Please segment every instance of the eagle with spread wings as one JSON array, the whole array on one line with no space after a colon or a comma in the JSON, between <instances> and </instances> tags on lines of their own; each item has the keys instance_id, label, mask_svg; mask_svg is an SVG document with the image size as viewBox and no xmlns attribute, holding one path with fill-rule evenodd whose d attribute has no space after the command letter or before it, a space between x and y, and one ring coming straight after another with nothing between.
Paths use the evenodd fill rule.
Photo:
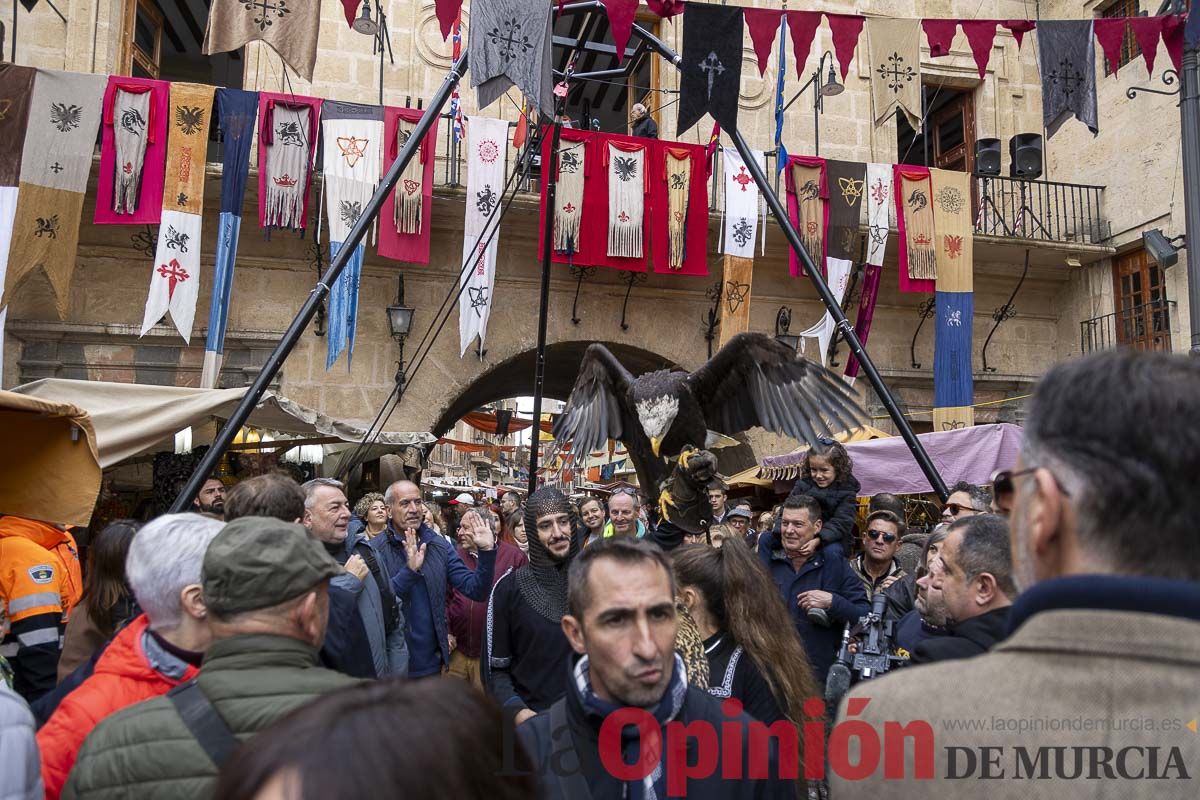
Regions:
<instances>
[{"instance_id":1,"label":"eagle with spread wings","mask_svg":"<svg viewBox=\"0 0 1200 800\"><path fill-rule=\"evenodd\" d=\"M704 486L715 467L715 458L705 450L717 435L732 436L757 426L819 448L821 440L863 425L866 415L846 384L837 376L764 333L742 333L733 337L715 356L693 373L662 369L635 377L600 343L587 347L576 382L565 407L552 429L558 442L572 441L574 452L586 454L603 448L610 438L625 444L639 476L640 485L665 518L687 531L697 532L707 524Z\"/></svg>"}]
</instances>

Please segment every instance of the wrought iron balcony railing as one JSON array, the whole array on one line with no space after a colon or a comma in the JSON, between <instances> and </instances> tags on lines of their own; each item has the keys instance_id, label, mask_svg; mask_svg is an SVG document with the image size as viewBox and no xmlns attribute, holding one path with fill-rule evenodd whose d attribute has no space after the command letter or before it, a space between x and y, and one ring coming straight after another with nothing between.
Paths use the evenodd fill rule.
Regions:
<instances>
[{"instance_id":1,"label":"wrought iron balcony railing","mask_svg":"<svg viewBox=\"0 0 1200 800\"><path fill-rule=\"evenodd\" d=\"M1046 181L1033 181L999 176L991 177L974 175L974 198L976 206L975 233L1061 243L1099 244L1109 237L1108 225L1102 216L1102 198L1104 187Z\"/></svg>"},{"instance_id":2,"label":"wrought iron balcony railing","mask_svg":"<svg viewBox=\"0 0 1200 800\"><path fill-rule=\"evenodd\" d=\"M1137 350L1153 350L1171 352L1172 333L1179 327L1174 302L1164 299L1082 321L1080 325L1080 338L1081 350L1084 354L1116 347L1127 347Z\"/></svg>"}]
</instances>

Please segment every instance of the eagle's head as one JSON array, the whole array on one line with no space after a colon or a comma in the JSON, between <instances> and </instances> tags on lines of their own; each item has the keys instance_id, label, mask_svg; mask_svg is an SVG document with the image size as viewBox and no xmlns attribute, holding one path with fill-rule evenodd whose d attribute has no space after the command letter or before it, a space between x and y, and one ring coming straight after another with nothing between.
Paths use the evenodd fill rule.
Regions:
<instances>
[{"instance_id":1,"label":"eagle's head","mask_svg":"<svg viewBox=\"0 0 1200 800\"><path fill-rule=\"evenodd\" d=\"M675 378L669 371L663 370L646 374L637 379L633 385L632 398L637 416L644 432L650 440L652 450L655 456L659 455L661 445L674 423L680 408L680 400Z\"/></svg>"}]
</instances>

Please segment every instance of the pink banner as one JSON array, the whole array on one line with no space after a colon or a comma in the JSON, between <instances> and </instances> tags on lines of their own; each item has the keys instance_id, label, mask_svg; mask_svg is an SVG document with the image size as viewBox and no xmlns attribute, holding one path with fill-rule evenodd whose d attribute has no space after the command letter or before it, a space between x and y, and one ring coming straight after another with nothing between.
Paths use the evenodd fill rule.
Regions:
<instances>
[{"instance_id":1,"label":"pink banner","mask_svg":"<svg viewBox=\"0 0 1200 800\"><path fill-rule=\"evenodd\" d=\"M432 221L432 193L436 155L437 129L440 118L435 116L431 127L422 143L417 157L423 159L422 184L421 230L414 234L406 234L398 231L393 221L395 212L395 190L389 192L380 212L378 254L387 258L410 263L429 264ZM398 155L397 132L399 121L416 122L422 115L421 109L385 107L385 172L394 162Z\"/></svg>"},{"instance_id":2,"label":"pink banner","mask_svg":"<svg viewBox=\"0 0 1200 800\"><path fill-rule=\"evenodd\" d=\"M101 159L94 224L158 224L161 218L167 147L167 130L170 82L123 76L110 76L103 103ZM114 211L112 201L115 181L116 155L113 109L117 88L135 93L149 91L151 95L149 113L145 126L147 141L136 209L132 214L119 214Z\"/></svg>"}]
</instances>

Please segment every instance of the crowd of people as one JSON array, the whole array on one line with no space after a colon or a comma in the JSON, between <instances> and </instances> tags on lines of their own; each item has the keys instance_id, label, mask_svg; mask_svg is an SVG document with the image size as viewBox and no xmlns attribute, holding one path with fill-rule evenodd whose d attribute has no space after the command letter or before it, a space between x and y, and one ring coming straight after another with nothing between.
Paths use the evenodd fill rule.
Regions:
<instances>
[{"instance_id":1,"label":"crowd of people","mask_svg":"<svg viewBox=\"0 0 1200 800\"><path fill-rule=\"evenodd\" d=\"M215 478L205 483L191 512L109 524L91 539L84 571L72 535L58 526L9 516L0 518L5 680L0 687L0 798L293 798L398 795L521 798L656 798L681 795L704 798L948 794L943 747L925 780L919 747L899 751L906 769L840 772L833 744L806 732L854 714L883 734L885 723L997 714L1169 716L1200 679L1200 551L1189 545L1193 476L1200 474L1200 362L1181 357L1108 353L1054 367L1033 395L1019 462L987 485L954 484L933 530L910 530L903 500L883 493L864 500L847 450L831 439L809 453L791 492L776 507L755 509L718 479L708 487L712 524L688 533L661 519L635 488L576 499L546 485L525 496L509 490L493 504L464 491L443 512L406 479L351 501L339 480L264 474L227 487ZM905 665L878 679L856 681L839 708L825 706L827 676L847 651L846 631L871 614L873 600L893 636L891 656ZM1021 741L1016 735L959 731L949 743L967 747ZM803 736L755 738L758 725L793 725ZM1057 794L1089 796L1082 784L1056 787ZM1185 741L1182 765L1200 752ZM1185 796L1171 783L1157 791Z\"/></svg>"}]
</instances>

